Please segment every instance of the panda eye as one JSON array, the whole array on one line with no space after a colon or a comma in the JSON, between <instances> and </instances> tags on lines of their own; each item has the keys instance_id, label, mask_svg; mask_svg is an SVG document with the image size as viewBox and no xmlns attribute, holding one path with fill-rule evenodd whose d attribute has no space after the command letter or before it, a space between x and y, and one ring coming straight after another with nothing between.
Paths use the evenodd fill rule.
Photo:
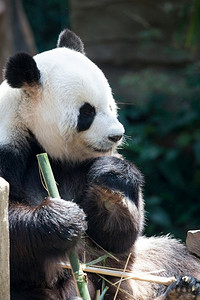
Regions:
<instances>
[{"instance_id":1,"label":"panda eye","mask_svg":"<svg viewBox=\"0 0 200 300\"><path fill-rule=\"evenodd\" d=\"M77 131L79 132L84 131L90 128L91 125L95 117L96 113L95 108L88 103L86 103L80 108L79 113L77 127Z\"/></svg>"},{"instance_id":2,"label":"panda eye","mask_svg":"<svg viewBox=\"0 0 200 300\"><path fill-rule=\"evenodd\" d=\"M80 109L80 114L85 116L86 117L90 117L95 115L95 108L88 103L85 103Z\"/></svg>"}]
</instances>

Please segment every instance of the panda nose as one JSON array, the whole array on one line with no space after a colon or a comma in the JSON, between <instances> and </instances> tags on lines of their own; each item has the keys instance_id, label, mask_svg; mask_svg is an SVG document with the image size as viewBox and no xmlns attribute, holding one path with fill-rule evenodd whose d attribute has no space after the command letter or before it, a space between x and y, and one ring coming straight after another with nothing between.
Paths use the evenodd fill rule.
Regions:
<instances>
[{"instance_id":1,"label":"panda nose","mask_svg":"<svg viewBox=\"0 0 200 300\"><path fill-rule=\"evenodd\" d=\"M118 141L122 138L122 135L109 135L108 138L109 140L116 143Z\"/></svg>"}]
</instances>

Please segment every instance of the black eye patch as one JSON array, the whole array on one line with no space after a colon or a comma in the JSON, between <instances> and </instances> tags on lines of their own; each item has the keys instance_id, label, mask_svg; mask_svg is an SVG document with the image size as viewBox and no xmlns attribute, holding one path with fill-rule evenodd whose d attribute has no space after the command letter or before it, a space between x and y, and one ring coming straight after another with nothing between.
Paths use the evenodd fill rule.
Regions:
<instances>
[{"instance_id":1,"label":"black eye patch","mask_svg":"<svg viewBox=\"0 0 200 300\"><path fill-rule=\"evenodd\" d=\"M87 130L91 125L95 117L96 113L95 108L88 103L86 103L80 108L79 113L80 111L78 118L77 131L79 132Z\"/></svg>"}]
</instances>

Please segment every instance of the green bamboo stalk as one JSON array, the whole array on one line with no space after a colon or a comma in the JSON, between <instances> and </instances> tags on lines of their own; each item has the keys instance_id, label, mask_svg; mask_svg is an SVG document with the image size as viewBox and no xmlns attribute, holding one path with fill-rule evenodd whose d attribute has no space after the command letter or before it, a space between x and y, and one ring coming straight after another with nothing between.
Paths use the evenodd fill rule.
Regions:
<instances>
[{"instance_id":1,"label":"green bamboo stalk","mask_svg":"<svg viewBox=\"0 0 200 300\"><path fill-rule=\"evenodd\" d=\"M109 287L106 286L103 291L99 298L97 299L99 300L103 300L106 293L109 288Z\"/></svg>"},{"instance_id":2,"label":"green bamboo stalk","mask_svg":"<svg viewBox=\"0 0 200 300\"><path fill-rule=\"evenodd\" d=\"M104 293L104 292L106 288L106 283L104 279L102 277L102 283L101 290L103 291L101 295L102 297L102 300L104 299L104 295L106 294L106 292ZM106 257L103 262L103 266L106 266ZM100 300L101 300L101 299L97 299Z\"/></svg>"},{"instance_id":3,"label":"green bamboo stalk","mask_svg":"<svg viewBox=\"0 0 200 300\"><path fill-rule=\"evenodd\" d=\"M77 289L78 294L85 300L91 300L87 286L86 280L86 276L81 268L81 264L79 262L78 256L74 250L71 250L69 254L69 258L73 275L76 283ZM60 198L60 197L55 180L50 164L47 153L37 154L38 164L39 162L39 167L41 171L49 196L53 198Z\"/></svg>"},{"instance_id":4,"label":"green bamboo stalk","mask_svg":"<svg viewBox=\"0 0 200 300\"><path fill-rule=\"evenodd\" d=\"M49 196L53 198L60 198L60 197L56 183L52 170L50 164L47 153L41 153L43 154L38 154L37 157L39 165L40 170L42 174L43 180L44 178L45 185L47 189L48 193Z\"/></svg>"},{"instance_id":5,"label":"green bamboo stalk","mask_svg":"<svg viewBox=\"0 0 200 300\"><path fill-rule=\"evenodd\" d=\"M72 250L73 251L70 251L68 255L72 270L73 270L73 274L79 293L80 296L85 300L89 300L91 299L89 293L86 282L87 278L86 275L87 277L86 273L84 273L79 262L76 252Z\"/></svg>"}]
</instances>

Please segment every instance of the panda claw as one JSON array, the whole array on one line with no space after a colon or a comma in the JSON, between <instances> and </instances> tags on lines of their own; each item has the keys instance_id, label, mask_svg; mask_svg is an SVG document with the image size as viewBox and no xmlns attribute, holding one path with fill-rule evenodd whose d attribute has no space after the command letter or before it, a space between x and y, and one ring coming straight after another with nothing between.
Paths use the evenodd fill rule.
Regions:
<instances>
[{"instance_id":1,"label":"panda claw","mask_svg":"<svg viewBox=\"0 0 200 300\"><path fill-rule=\"evenodd\" d=\"M197 279L190 276L181 276L179 277L178 277L176 282L171 284L167 289L165 293L165 300L182 300L182 299L186 300L190 300L194 299L195 300L199 300L200 298L200 281L197 280Z\"/></svg>"}]
</instances>

